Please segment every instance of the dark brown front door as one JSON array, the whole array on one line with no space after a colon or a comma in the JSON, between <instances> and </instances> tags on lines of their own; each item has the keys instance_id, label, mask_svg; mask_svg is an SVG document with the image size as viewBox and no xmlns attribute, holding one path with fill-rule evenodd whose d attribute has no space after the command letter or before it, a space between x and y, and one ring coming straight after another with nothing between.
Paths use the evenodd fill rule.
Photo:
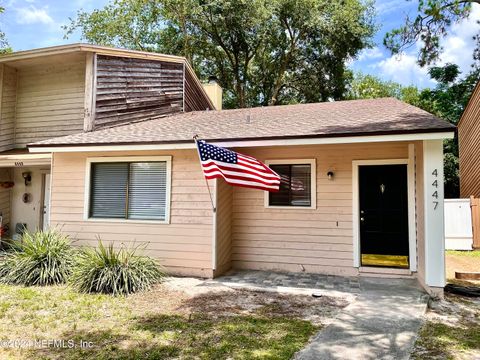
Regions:
<instances>
[{"instance_id":1,"label":"dark brown front door","mask_svg":"<svg viewBox=\"0 0 480 360\"><path fill-rule=\"evenodd\" d=\"M407 179L407 165L368 165L359 167L360 215L360 242L362 266L408 267L409 244L408 237L408 202Z\"/></svg>"}]
</instances>

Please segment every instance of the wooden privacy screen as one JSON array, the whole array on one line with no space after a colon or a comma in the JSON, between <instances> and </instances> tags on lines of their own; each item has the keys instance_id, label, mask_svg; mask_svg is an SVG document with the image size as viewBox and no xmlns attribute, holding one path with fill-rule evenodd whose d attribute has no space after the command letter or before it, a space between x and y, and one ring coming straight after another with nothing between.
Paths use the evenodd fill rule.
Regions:
<instances>
[{"instance_id":1,"label":"wooden privacy screen","mask_svg":"<svg viewBox=\"0 0 480 360\"><path fill-rule=\"evenodd\" d=\"M476 249L480 249L480 198L474 198L472 195L470 199L471 201L472 218L473 238L473 248Z\"/></svg>"}]
</instances>

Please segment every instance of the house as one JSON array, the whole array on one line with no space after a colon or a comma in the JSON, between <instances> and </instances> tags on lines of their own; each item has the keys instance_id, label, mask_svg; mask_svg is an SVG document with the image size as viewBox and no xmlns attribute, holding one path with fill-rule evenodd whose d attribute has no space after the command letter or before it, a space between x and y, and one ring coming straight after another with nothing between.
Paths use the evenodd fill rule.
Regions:
<instances>
[{"instance_id":1,"label":"house","mask_svg":"<svg viewBox=\"0 0 480 360\"><path fill-rule=\"evenodd\" d=\"M71 129L73 134L29 141L28 154L14 156L48 157L50 162L50 206L48 216L50 226L57 226L81 244L95 244L97 237L109 242L130 244L148 243L148 252L175 274L215 277L232 268L320 273L349 276L399 277L416 278L429 293L442 293L445 279L443 219L443 138L453 138L455 127L422 110L391 98L215 111L212 102L219 97L217 86L205 92L196 80L190 82L196 91L185 92L189 81L185 75L184 100L200 102L204 108L184 107L165 116L137 113L132 115L117 111L111 123L105 124L103 113L110 111L110 87L102 88L104 74L112 72L124 79L132 75L106 67L101 71L97 69L104 50L114 57L138 58L158 55L92 47L92 64L85 73L85 85L82 89L83 129ZM196 134L209 142L255 157L272 167L282 178L281 192L275 193L229 186L222 180L211 181L209 185L213 196L214 211L192 137ZM14 178L15 187L24 188L23 179ZM12 63L21 53L8 56ZM18 201L13 190L12 203ZM47 120L52 112L43 114Z\"/></svg>"},{"instance_id":2,"label":"house","mask_svg":"<svg viewBox=\"0 0 480 360\"><path fill-rule=\"evenodd\" d=\"M476 86L462 115L459 121L458 126L459 160L460 182L460 198L469 198L473 196L480 199L480 81Z\"/></svg>"},{"instance_id":3,"label":"house","mask_svg":"<svg viewBox=\"0 0 480 360\"><path fill-rule=\"evenodd\" d=\"M137 120L152 119L175 113L216 108L184 58L164 55L143 53L82 44L69 45L20 52L0 57L0 174L0 182L6 184L12 181L16 184L13 188L0 188L0 214L3 218L3 224L10 224L11 235L22 231L23 226L31 230L48 226L50 213L51 153L28 154L26 144L55 137L99 129ZM215 86L207 83L206 90L215 94ZM123 76L128 71L129 77Z\"/></svg>"}]
</instances>

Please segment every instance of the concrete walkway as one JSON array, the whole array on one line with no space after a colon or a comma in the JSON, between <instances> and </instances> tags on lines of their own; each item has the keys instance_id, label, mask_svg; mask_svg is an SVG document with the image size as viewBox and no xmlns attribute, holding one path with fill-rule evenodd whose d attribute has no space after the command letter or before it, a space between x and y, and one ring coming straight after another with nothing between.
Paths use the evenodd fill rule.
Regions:
<instances>
[{"instance_id":1,"label":"concrete walkway","mask_svg":"<svg viewBox=\"0 0 480 360\"><path fill-rule=\"evenodd\" d=\"M360 278L344 278L321 275L275 274L277 273L248 271L233 273L215 280L225 284L274 290L284 286L288 286L296 289L311 290L325 294L334 293L348 295L355 299L339 315L332 323L318 333L306 348L296 354L295 360L354 359L408 359L412 349L425 312L427 307L428 296L419 288L415 280L405 279Z\"/></svg>"},{"instance_id":2,"label":"concrete walkway","mask_svg":"<svg viewBox=\"0 0 480 360\"><path fill-rule=\"evenodd\" d=\"M426 310L428 297L412 281L396 280L362 279L362 290L359 296L336 318L334 322L321 331L305 349L298 353L295 359L299 360L340 359L393 359L397 360L409 358Z\"/></svg>"}]
</instances>

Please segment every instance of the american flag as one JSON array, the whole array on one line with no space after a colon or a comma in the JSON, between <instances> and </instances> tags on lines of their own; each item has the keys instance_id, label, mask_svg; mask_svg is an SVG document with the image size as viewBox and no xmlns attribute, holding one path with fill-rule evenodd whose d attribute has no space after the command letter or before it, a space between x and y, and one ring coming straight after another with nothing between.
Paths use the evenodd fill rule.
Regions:
<instances>
[{"instance_id":1,"label":"american flag","mask_svg":"<svg viewBox=\"0 0 480 360\"><path fill-rule=\"evenodd\" d=\"M197 143L198 150L204 175L208 179L222 178L231 185L258 189L268 191L279 191L280 180L280 176L264 164L256 159L224 148L209 144L202 140L198 140Z\"/></svg>"}]
</instances>

